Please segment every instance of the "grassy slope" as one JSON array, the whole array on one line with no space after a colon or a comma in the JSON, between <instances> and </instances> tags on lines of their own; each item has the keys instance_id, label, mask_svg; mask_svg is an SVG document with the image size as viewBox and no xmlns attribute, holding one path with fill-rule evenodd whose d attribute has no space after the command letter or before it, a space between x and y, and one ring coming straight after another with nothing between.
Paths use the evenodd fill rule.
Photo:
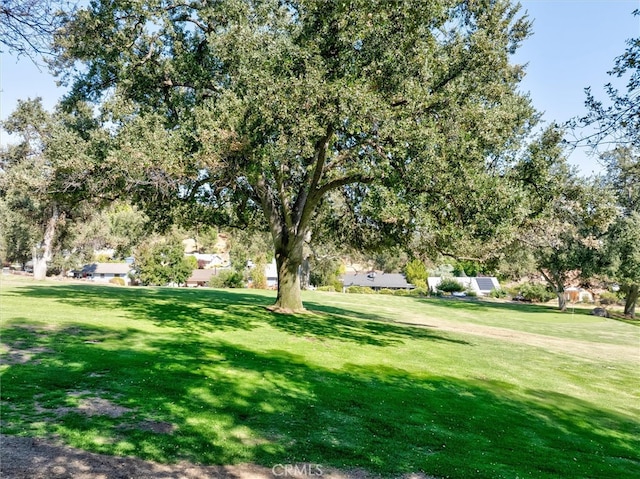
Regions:
<instances>
[{"instance_id":1,"label":"grassy slope","mask_svg":"<svg viewBox=\"0 0 640 479\"><path fill-rule=\"evenodd\" d=\"M640 344L640 327L590 316L580 309L573 316L537 306L308 292L303 299L314 314L295 317L275 315L262 308L274 301L271 292L119 288L3 280L1 301L2 345L11 361L2 367L3 433L58 436L70 444L93 451L131 455L162 461L188 460L206 463L256 462L269 466L279 463L310 462L346 468L361 467L387 476L420 471L443 477L573 477L631 477L640 475L640 409L638 399ZM81 414L76 408L84 398L99 397L130 409L121 417ZM153 433L140 426L151 421L169 422L177 428L170 434ZM513 334L500 337L464 333L465 329L500 328ZM536 346L520 339L534 334ZM557 342L546 348L540 338ZM425 325L420 327L402 325L399 321Z\"/></svg>"}]
</instances>

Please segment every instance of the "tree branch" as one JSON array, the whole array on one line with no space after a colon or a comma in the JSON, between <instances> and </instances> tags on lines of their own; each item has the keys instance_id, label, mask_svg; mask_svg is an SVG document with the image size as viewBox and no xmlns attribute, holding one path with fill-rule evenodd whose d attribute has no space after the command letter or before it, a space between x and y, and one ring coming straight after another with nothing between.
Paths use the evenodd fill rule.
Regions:
<instances>
[{"instance_id":1,"label":"tree branch","mask_svg":"<svg viewBox=\"0 0 640 479\"><path fill-rule=\"evenodd\" d=\"M313 175L309 187L301 189L293 209L295 220L299 227L305 228L316 205L311 204L307 201L310 194L316 190L325 170L326 155L329 143L334 133L333 127L329 126L324 136L317 141L316 145L314 159L315 166Z\"/></svg>"}]
</instances>

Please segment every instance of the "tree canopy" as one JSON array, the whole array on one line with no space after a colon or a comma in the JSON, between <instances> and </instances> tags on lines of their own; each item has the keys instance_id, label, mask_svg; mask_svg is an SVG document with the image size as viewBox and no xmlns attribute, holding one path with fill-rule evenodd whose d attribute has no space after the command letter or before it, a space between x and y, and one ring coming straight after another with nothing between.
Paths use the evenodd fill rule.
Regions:
<instances>
[{"instance_id":1,"label":"tree canopy","mask_svg":"<svg viewBox=\"0 0 640 479\"><path fill-rule=\"evenodd\" d=\"M94 168L100 159L94 140L100 137L101 132L86 106L78 105L74 114L54 113L45 112L39 99L19 101L16 109L2 125L5 130L19 137L18 143L2 149L0 153L0 200L4 203L7 212L4 226L12 237L19 240L23 250L19 259L23 262L28 250L33 256L35 278L45 278L47 263L52 260L57 238L74 219L84 216L87 202L94 199L93 192L99 181L87 181L100 171Z\"/></svg>"},{"instance_id":2,"label":"tree canopy","mask_svg":"<svg viewBox=\"0 0 640 479\"><path fill-rule=\"evenodd\" d=\"M431 228L450 224L469 225L477 211L493 211L476 234L488 234L496 218L508 211L493 201L490 208L480 208L486 193L495 187L493 198L511 199L509 190L501 181L513 151L536 117L527 97L516 90L524 69L510 63L511 56L529 33L530 24L508 0L438 0L421 2L352 0L227 0L215 2L188 2L112 0L95 2L77 13L57 37L58 70L73 85L67 104L80 100L99 101L113 128L115 143L108 161L113 173L149 213L166 219L171 205L183 220L264 227L271 233L280 280L276 310L301 310L298 271L303 259L303 244L314 231L329 231L342 241L367 247L407 240L418 223ZM176 206L184 200L193 200L187 208Z\"/></svg>"}]
</instances>

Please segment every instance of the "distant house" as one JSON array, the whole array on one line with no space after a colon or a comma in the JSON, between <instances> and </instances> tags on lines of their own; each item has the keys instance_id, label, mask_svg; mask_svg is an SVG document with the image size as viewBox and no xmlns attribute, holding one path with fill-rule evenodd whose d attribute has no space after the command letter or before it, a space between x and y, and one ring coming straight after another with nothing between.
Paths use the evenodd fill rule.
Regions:
<instances>
[{"instance_id":1,"label":"distant house","mask_svg":"<svg viewBox=\"0 0 640 479\"><path fill-rule=\"evenodd\" d=\"M342 280L344 289L353 286L368 287L375 290L386 289L401 289L408 290L415 289L414 285L407 282L404 274L369 272L367 273L349 273L345 274Z\"/></svg>"},{"instance_id":2,"label":"distant house","mask_svg":"<svg viewBox=\"0 0 640 479\"><path fill-rule=\"evenodd\" d=\"M214 253L212 254L197 253L193 253L188 255L196 258L198 266L198 269L212 269L228 267L230 264L228 254L223 253L219 254Z\"/></svg>"},{"instance_id":3,"label":"distant house","mask_svg":"<svg viewBox=\"0 0 640 479\"><path fill-rule=\"evenodd\" d=\"M275 259L270 263L265 265L265 274L268 288L277 288L278 282L277 265Z\"/></svg>"},{"instance_id":4,"label":"distant house","mask_svg":"<svg viewBox=\"0 0 640 479\"><path fill-rule=\"evenodd\" d=\"M497 278L493 277L454 277L453 279L464 286L467 290L472 291L481 296L488 295L493 289L501 289ZM435 291L443 278L441 277L428 277L427 283L430 290Z\"/></svg>"},{"instance_id":5,"label":"distant house","mask_svg":"<svg viewBox=\"0 0 640 479\"><path fill-rule=\"evenodd\" d=\"M194 269L191 275L186 281L186 287L203 287L208 286L211 279L218 272L214 269Z\"/></svg>"},{"instance_id":6,"label":"distant house","mask_svg":"<svg viewBox=\"0 0 640 479\"><path fill-rule=\"evenodd\" d=\"M582 302L586 302L593 303L594 299L592 293L582 288L574 287L570 287L565 289L564 295L566 300L572 303Z\"/></svg>"},{"instance_id":7,"label":"distant house","mask_svg":"<svg viewBox=\"0 0 640 479\"><path fill-rule=\"evenodd\" d=\"M131 270L131 265L127 263L94 263L85 265L80 271L74 271L74 277L89 280L96 282L107 283L112 279L118 277L123 279L126 285L130 284L129 274Z\"/></svg>"}]
</instances>

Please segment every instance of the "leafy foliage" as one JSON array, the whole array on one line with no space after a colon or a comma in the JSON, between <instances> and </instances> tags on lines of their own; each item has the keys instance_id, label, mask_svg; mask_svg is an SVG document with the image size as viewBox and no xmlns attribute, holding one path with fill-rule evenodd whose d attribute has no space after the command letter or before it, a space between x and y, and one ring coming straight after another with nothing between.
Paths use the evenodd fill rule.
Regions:
<instances>
[{"instance_id":1,"label":"leafy foliage","mask_svg":"<svg viewBox=\"0 0 640 479\"><path fill-rule=\"evenodd\" d=\"M184 249L182 243L176 239L171 240L163 240L144 244L138 247L136 251L136 256L135 267L141 282L146 285L153 285L162 286L170 284L177 285L184 284L191 274L193 270L192 265L184 255Z\"/></svg>"},{"instance_id":2,"label":"leafy foliage","mask_svg":"<svg viewBox=\"0 0 640 479\"><path fill-rule=\"evenodd\" d=\"M0 153L0 197L8 214L3 215L7 234L17 241L12 244L20 250L8 251L18 260L23 260L29 250L33 255L35 278L45 278L47 266L73 222L86 217L92 211L87 204L96 202L93 186L100 184L101 173L96 162L100 149L98 145L104 132L99 129L86 105L79 105L73 114L45 112L39 99L19 101L16 109L3 123L3 129L19 137L18 143L2 149ZM90 181L94 174L97 181Z\"/></svg>"},{"instance_id":3,"label":"leafy foliage","mask_svg":"<svg viewBox=\"0 0 640 479\"><path fill-rule=\"evenodd\" d=\"M78 12L57 37L58 69L74 81L69 103L81 99L100 100L115 129L117 145L110 157L114 177L125 179L137 201L159 222L179 220L260 227L271 233L280 282L276 306L282 310L301 310L297 271L303 260L303 245L311 233L333 235L339 243L374 249L411 239L414 227L433 233L431 247L444 248L460 230L470 237L487 238L510 223L503 211L517 211L513 184L502 181L509 155L535 119L528 97L517 90L524 69L508 61L529 33L530 24L508 0L478 2L470 0L419 2L225 0L216 2L116 1L96 1ZM194 202L190 207L180 206L183 199Z\"/></svg>"},{"instance_id":4,"label":"leafy foliage","mask_svg":"<svg viewBox=\"0 0 640 479\"><path fill-rule=\"evenodd\" d=\"M437 287L437 290L447 293L460 292L465 291L465 287L460 283L454 279L450 278L443 278Z\"/></svg>"},{"instance_id":5,"label":"leafy foliage","mask_svg":"<svg viewBox=\"0 0 640 479\"><path fill-rule=\"evenodd\" d=\"M372 288L354 285L355 286L350 286L346 288L345 292L351 294L375 294L375 292Z\"/></svg>"},{"instance_id":6,"label":"leafy foliage","mask_svg":"<svg viewBox=\"0 0 640 479\"><path fill-rule=\"evenodd\" d=\"M548 302L556 296L555 292L549 290L549 287L544 285L544 284L527 282L516 286L512 290L512 296L521 298L527 301L536 302Z\"/></svg>"},{"instance_id":7,"label":"leafy foliage","mask_svg":"<svg viewBox=\"0 0 640 479\"><path fill-rule=\"evenodd\" d=\"M232 270L220 270L217 275L211 277L209 284L210 287L219 288L243 288L245 285L243 276L241 272Z\"/></svg>"},{"instance_id":8,"label":"leafy foliage","mask_svg":"<svg viewBox=\"0 0 640 479\"><path fill-rule=\"evenodd\" d=\"M428 276L428 272L426 266L422 260L415 258L407 263L405 267L405 276L407 281L417 287L426 287L426 283Z\"/></svg>"},{"instance_id":9,"label":"leafy foliage","mask_svg":"<svg viewBox=\"0 0 640 479\"><path fill-rule=\"evenodd\" d=\"M612 305L619 304L621 300L620 296L616 293L614 292L609 292L607 291L600 294L599 299L599 303L602 305Z\"/></svg>"},{"instance_id":10,"label":"leafy foliage","mask_svg":"<svg viewBox=\"0 0 640 479\"><path fill-rule=\"evenodd\" d=\"M253 268L251 269L250 274L252 280L252 284L253 288L258 289L266 289L267 287L266 265L266 261L264 255L260 255L257 259L255 264Z\"/></svg>"},{"instance_id":11,"label":"leafy foliage","mask_svg":"<svg viewBox=\"0 0 640 479\"><path fill-rule=\"evenodd\" d=\"M530 213L519 232L517 246L525 245L530 250L538 270L557 294L560 310L567 309L564 289L570 275L576 272L584 276L592 275L598 268L598 258L604 246L603 236L618 214L614 193L596 180L586 180L577 175L575 169L570 168L565 158L562 143L562 131L553 126L543 132L538 140L530 145L527 157L516 167L516 173L528 191L527 200Z\"/></svg>"},{"instance_id":12,"label":"leafy foliage","mask_svg":"<svg viewBox=\"0 0 640 479\"><path fill-rule=\"evenodd\" d=\"M125 281L123 278L119 277L114 277L109 280L109 283L116 285L123 286L125 286Z\"/></svg>"}]
</instances>

